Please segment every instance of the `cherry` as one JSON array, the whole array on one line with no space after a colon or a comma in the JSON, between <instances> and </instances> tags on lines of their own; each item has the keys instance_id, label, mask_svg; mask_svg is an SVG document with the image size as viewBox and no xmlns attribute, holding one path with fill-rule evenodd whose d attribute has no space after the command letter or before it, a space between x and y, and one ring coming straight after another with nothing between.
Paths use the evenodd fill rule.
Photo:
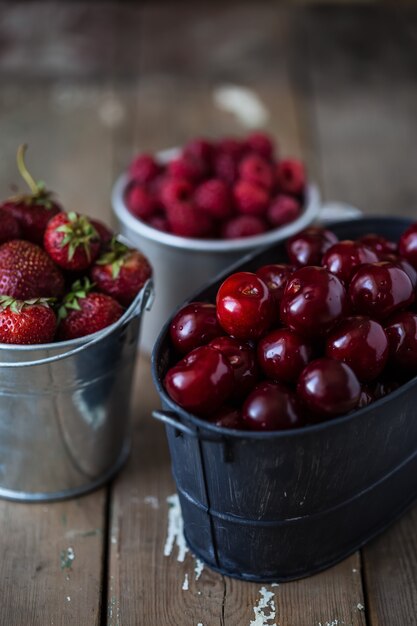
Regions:
<instances>
[{"instance_id":1,"label":"cherry","mask_svg":"<svg viewBox=\"0 0 417 626\"><path fill-rule=\"evenodd\" d=\"M267 331L273 322L274 316L273 298L266 284L252 272L238 272L228 277L219 288L216 301L217 307L217 317L220 324L227 333L239 339L257 339Z\"/></svg>"},{"instance_id":2,"label":"cherry","mask_svg":"<svg viewBox=\"0 0 417 626\"><path fill-rule=\"evenodd\" d=\"M409 305L414 299L413 287L410 279L404 270L391 262L384 261L376 263L364 265L358 269L351 281L349 288L349 295L352 304L357 313L370 316L372 318L380 320L387 317L396 311Z\"/></svg>"},{"instance_id":3,"label":"cherry","mask_svg":"<svg viewBox=\"0 0 417 626\"><path fill-rule=\"evenodd\" d=\"M267 382L263 382L258 384L248 397L243 406L242 415L243 419L251 430L261 430L266 431L281 430L300 427L304 422L300 408L297 403L295 395L287 388L279 383Z\"/></svg>"},{"instance_id":4,"label":"cherry","mask_svg":"<svg viewBox=\"0 0 417 626\"><path fill-rule=\"evenodd\" d=\"M308 337L324 335L340 319L345 311L347 298L345 288L339 279L324 268L318 267L304 267L295 272L287 284L281 303L281 319L283 323L302 335Z\"/></svg>"},{"instance_id":5,"label":"cherry","mask_svg":"<svg viewBox=\"0 0 417 626\"><path fill-rule=\"evenodd\" d=\"M410 279L415 291L417 287L417 272L415 268L405 259L401 257L399 257L395 260L394 264L403 269Z\"/></svg>"},{"instance_id":6,"label":"cherry","mask_svg":"<svg viewBox=\"0 0 417 626\"><path fill-rule=\"evenodd\" d=\"M168 370L164 380L166 391L175 402L188 411L203 416L209 415L221 407L232 395L234 388L234 378L232 369L228 360L220 351L208 346L201 346L191 352L174 366Z\"/></svg>"},{"instance_id":7,"label":"cherry","mask_svg":"<svg viewBox=\"0 0 417 626\"><path fill-rule=\"evenodd\" d=\"M399 243L399 254L403 257L417 270L417 223L414 223L404 232L400 238Z\"/></svg>"},{"instance_id":8,"label":"cherry","mask_svg":"<svg viewBox=\"0 0 417 626\"><path fill-rule=\"evenodd\" d=\"M233 370L235 381L235 391L233 395L233 399L241 399L247 396L250 391L252 390L259 378L255 350L250 344L230 337L222 336L211 341L208 345L218 350L227 358Z\"/></svg>"},{"instance_id":9,"label":"cherry","mask_svg":"<svg viewBox=\"0 0 417 626\"><path fill-rule=\"evenodd\" d=\"M349 240L345 240L337 243L330 247L324 255L322 261L322 265L329 271L338 277L343 283L348 283L358 267L365 263L373 263L379 260L377 255L372 250L357 242Z\"/></svg>"},{"instance_id":10,"label":"cherry","mask_svg":"<svg viewBox=\"0 0 417 626\"><path fill-rule=\"evenodd\" d=\"M385 257L390 254L397 254L397 246L395 242L388 240L383 236L372 233L370 233L359 238L357 241L373 251L379 258L379 260L387 260Z\"/></svg>"},{"instance_id":11,"label":"cherry","mask_svg":"<svg viewBox=\"0 0 417 626\"><path fill-rule=\"evenodd\" d=\"M346 413L355 408L360 398L361 388L359 381L351 368L343 362L327 358L319 358L308 364L301 374L297 387L297 391L309 410L325 419Z\"/></svg>"},{"instance_id":12,"label":"cherry","mask_svg":"<svg viewBox=\"0 0 417 626\"><path fill-rule=\"evenodd\" d=\"M292 264L299 266L312 265L320 265L324 253L334 244L338 241L337 236L329 230L317 227L310 227L295 235L288 240L286 246L288 255Z\"/></svg>"},{"instance_id":13,"label":"cherry","mask_svg":"<svg viewBox=\"0 0 417 626\"><path fill-rule=\"evenodd\" d=\"M312 348L303 338L292 330L287 328L274 330L259 341L257 352L258 356L258 360L266 376L274 380L290 383L296 382L301 372L307 364L312 359Z\"/></svg>"},{"instance_id":14,"label":"cherry","mask_svg":"<svg viewBox=\"0 0 417 626\"><path fill-rule=\"evenodd\" d=\"M210 416L209 421L214 424L221 427L243 430L247 428L246 424L243 420L239 409L229 406L225 406L220 409Z\"/></svg>"},{"instance_id":15,"label":"cherry","mask_svg":"<svg viewBox=\"0 0 417 626\"><path fill-rule=\"evenodd\" d=\"M266 284L271 292L275 306L279 308L280 303L287 283L290 277L295 270L291 265L285 264L269 264L261 267L256 271L256 275L262 279Z\"/></svg>"},{"instance_id":16,"label":"cherry","mask_svg":"<svg viewBox=\"0 0 417 626\"><path fill-rule=\"evenodd\" d=\"M172 343L177 351L182 354L186 354L197 347L208 343L210 340L223 334L223 330L218 323L216 313L216 307L214 304L199 302L193 302L182 308L174 317L170 325L170 335Z\"/></svg>"},{"instance_id":17,"label":"cherry","mask_svg":"<svg viewBox=\"0 0 417 626\"><path fill-rule=\"evenodd\" d=\"M389 344L389 357L390 365L410 375L417 374L417 314L405 311L405 312L398 313L388 320L385 328Z\"/></svg>"},{"instance_id":18,"label":"cherry","mask_svg":"<svg viewBox=\"0 0 417 626\"><path fill-rule=\"evenodd\" d=\"M378 377L386 365L388 357L388 339L383 327L377 322L366 317L359 316L347 318L340 323L327 340L326 353L328 357L342 361L350 366L360 381L369 381Z\"/></svg>"}]
</instances>

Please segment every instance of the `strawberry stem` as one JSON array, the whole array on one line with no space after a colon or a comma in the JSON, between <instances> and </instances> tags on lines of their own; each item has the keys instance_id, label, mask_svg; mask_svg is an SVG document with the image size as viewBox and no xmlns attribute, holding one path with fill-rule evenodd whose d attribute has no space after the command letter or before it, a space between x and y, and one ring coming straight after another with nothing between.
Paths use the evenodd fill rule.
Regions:
<instances>
[{"instance_id":1,"label":"strawberry stem","mask_svg":"<svg viewBox=\"0 0 417 626\"><path fill-rule=\"evenodd\" d=\"M27 148L27 144L23 144L19 146L17 153L17 165L20 173L22 177L25 181L29 187L33 195L38 195L42 190L39 185L34 179L28 170L25 163L25 155Z\"/></svg>"}]
</instances>

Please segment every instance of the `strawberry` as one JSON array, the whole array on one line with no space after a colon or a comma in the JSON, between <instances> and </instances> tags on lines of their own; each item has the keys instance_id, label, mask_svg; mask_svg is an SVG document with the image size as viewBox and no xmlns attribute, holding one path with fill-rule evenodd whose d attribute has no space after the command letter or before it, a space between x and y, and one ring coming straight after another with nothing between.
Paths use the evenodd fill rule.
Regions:
<instances>
[{"instance_id":1,"label":"strawberry","mask_svg":"<svg viewBox=\"0 0 417 626\"><path fill-rule=\"evenodd\" d=\"M16 239L5 243L0 246L0 295L7 295L20 300L42 297L60 297L64 290L64 278L61 272L54 264L45 251L35 244L24 240Z\"/></svg>"},{"instance_id":2,"label":"strawberry","mask_svg":"<svg viewBox=\"0 0 417 626\"><path fill-rule=\"evenodd\" d=\"M24 161L25 152L27 148L26 144L19 147L17 155L17 161L19 172L28 185L31 193L27 194L21 194L10 198L0 205L0 208L8 212L19 222L22 238L42 245L44 232L47 224L51 218L62 210L59 204L52 200L53 193L46 189L43 182L36 182L28 171Z\"/></svg>"},{"instance_id":3,"label":"strawberry","mask_svg":"<svg viewBox=\"0 0 417 626\"><path fill-rule=\"evenodd\" d=\"M131 303L144 284L150 277L152 273L152 269L146 257L138 251L130 249L125 245L114 238L111 243L109 251L102 255L91 268L91 277L98 289L114 298L122 305L127 306Z\"/></svg>"},{"instance_id":4,"label":"strawberry","mask_svg":"<svg viewBox=\"0 0 417 626\"><path fill-rule=\"evenodd\" d=\"M19 223L11 213L5 210L0 208L0 244L10 240L20 238L21 231Z\"/></svg>"},{"instance_id":5,"label":"strawberry","mask_svg":"<svg viewBox=\"0 0 417 626\"><path fill-rule=\"evenodd\" d=\"M74 212L66 213L62 212L51 219L48 224L44 236L44 247L46 251L56 264L63 268L68 270L79 271L87 269L94 261L99 254L101 242L99 234L89 219Z\"/></svg>"},{"instance_id":6,"label":"strawberry","mask_svg":"<svg viewBox=\"0 0 417 626\"><path fill-rule=\"evenodd\" d=\"M15 344L37 344L48 343L53 340L55 334L57 322L56 316L53 310L49 305L50 299L35 298L23 301L12 298L8 296L0 296L0 343Z\"/></svg>"},{"instance_id":7,"label":"strawberry","mask_svg":"<svg viewBox=\"0 0 417 626\"><path fill-rule=\"evenodd\" d=\"M123 313L123 309L117 301L108 295L91 291L93 286L87 278L82 281L79 280L74 283L70 292L65 296L58 313L59 322L58 331L58 340L67 340L85 336L96 332L112 324L118 320Z\"/></svg>"}]
</instances>

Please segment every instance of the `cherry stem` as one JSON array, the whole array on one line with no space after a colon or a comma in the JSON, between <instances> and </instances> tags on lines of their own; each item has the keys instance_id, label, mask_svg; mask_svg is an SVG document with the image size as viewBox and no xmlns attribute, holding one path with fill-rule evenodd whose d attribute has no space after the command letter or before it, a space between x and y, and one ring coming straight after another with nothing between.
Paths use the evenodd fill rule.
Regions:
<instances>
[{"instance_id":1,"label":"cherry stem","mask_svg":"<svg viewBox=\"0 0 417 626\"><path fill-rule=\"evenodd\" d=\"M23 144L19 146L17 153L17 165L20 173L22 177L25 181L29 187L33 195L39 194L39 187L35 180L29 172L26 166L24 158L27 148L27 144Z\"/></svg>"}]
</instances>

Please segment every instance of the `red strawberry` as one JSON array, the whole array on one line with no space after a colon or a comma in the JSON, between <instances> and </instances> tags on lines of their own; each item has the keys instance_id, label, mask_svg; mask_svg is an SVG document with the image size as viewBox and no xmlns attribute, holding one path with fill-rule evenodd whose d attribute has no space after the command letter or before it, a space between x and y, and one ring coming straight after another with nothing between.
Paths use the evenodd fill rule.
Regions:
<instances>
[{"instance_id":1,"label":"red strawberry","mask_svg":"<svg viewBox=\"0 0 417 626\"><path fill-rule=\"evenodd\" d=\"M50 220L46 229L44 237L44 247L46 251L56 264L68 270L79 271L87 269L94 261L98 255L100 250L100 236L89 219L74 212L60 213Z\"/></svg>"},{"instance_id":2,"label":"red strawberry","mask_svg":"<svg viewBox=\"0 0 417 626\"><path fill-rule=\"evenodd\" d=\"M92 292L92 285L88 279L84 279L84 281L77 281L73 284L71 292L66 295L59 310L58 340L67 340L85 336L96 332L114 323L120 318L123 313L123 309L119 303L110 296L102 293Z\"/></svg>"},{"instance_id":3,"label":"red strawberry","mask_svg":"<svg viewBox=\"0 0 417 626\"><path fill-rule=\"evenodd\" d=\"M110 250L98 259L91 269L91 277L95 284L97 289L113 297L121 304L125 306L129 305L152 274L152 269L146 257L138 251L130 249L122 243L114 239L111 245Z\"/></svg>"},{"instance_id":4,"label":"red strawberry","mask_svg":"<svg viewBox=\"0 0 417 626\"><path fill-rule=\"evenodd\" d=\"M24 239L40 244L42 244L44 232L47 224L51 218L62 210L59 204L52 200L52 192L46 190L44 183L35 181L27 169L24 161L24 157L27 146L23 145L18 148L17 161L19 171L31 190L31 194L22 194L11 198L5 201L0 207L9 213L20 223L21 235Z\"/></svg>"},{"instance_id":5,"label":"red strawberry","mask_svg":"<svg viewBox=\"0 0 417 626\"><path fill-rule=\"evenodd\" d=\"M52 341L55 334L57 321L55 313L49 305L49 299L32 299L24 301L14 299L8 296L0 296L0 343L15 344L37 344L48 343Z\"/></svg>"},{"instance_id":6,"label":"red strawberry","mask_svg":"<svg viewBox=\"0 0 417 626\"><path fill-rule=\"evenodd\" d=\"M20 300L42 297L60 297L64 290L64 279L62 273L54 264L48 255L37 245L27 241L17 239L5 243L0 246L0 294L7 295Z\"/></svg>"},{"instance_id":7,"label":"red strawberry","mask_svg":"<svg viewBox=\"0 0 417 626\"><path fill-rule=\"evenodd\" d=\"M0 208L0 244L10 240L19 238L21 231L19 223L11 213L5 210Z\"/></svg>"}]
</instances>

